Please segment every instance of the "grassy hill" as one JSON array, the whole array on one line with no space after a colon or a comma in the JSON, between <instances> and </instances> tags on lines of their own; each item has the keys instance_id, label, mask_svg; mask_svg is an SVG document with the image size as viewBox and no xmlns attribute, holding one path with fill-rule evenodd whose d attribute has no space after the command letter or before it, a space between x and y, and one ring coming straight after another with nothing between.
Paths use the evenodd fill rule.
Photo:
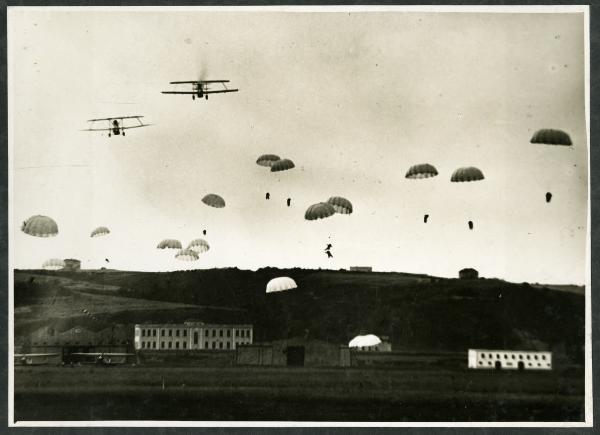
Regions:
<instances>
[{"instance_id":1,"label":"grassy hill","mask_svg":"<svg viewBox=\"0 0 600 435\"><path fill-rule=\"evenodd\" d=\"M238 270L233 268L160 273L108 271L57 272L35 271L15 271L15 313L25 311L15 318L16 330L28 319L27 310L38 311L39 323L53 297L97 297L97 317L101 323L179 322L192 318L208 322L248 322L254 325L255 341L271 340L304 334L327 341L345 343L358 333L372 333L389 336L395 350L464 351L468 348L550 349L580 363L583 358L584 330L584 298L582 294L491 279L467 280L435 278L429 276L398 273L361 273L344 271L264 268L257 271ZM290 276L298 283L299 289L273 294L265 294L266 283L276 276ZM74 322L82 319L80 313L64 316Z\"/></svg>"}]
</instances>

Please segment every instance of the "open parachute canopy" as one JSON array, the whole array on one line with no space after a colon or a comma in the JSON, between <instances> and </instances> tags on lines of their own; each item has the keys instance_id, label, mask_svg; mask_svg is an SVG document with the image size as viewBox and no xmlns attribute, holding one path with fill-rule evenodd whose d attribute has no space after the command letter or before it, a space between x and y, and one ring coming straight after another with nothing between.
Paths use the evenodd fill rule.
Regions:
<instances>
[{"instance_id":1,"label":"open parachute canopy","mask_svg":"<svg viewBox=\"0 0 600 435\"><path fill-rule=\"evenodd\" d=\"M49 259L44 262L42 266L44 270L60 270L64 268L65 264L64 260L60 259L52 258L54 259Z\"/></svg>"},{"instance_id":2,"label":"open parachute canopy","mask_svg":"<svg viewBox=\"0 0 600 435\"><path fill-rule=\"evenodd\" d=\"M370 334L366 335L359 335L354 338L350 341L348 346L352 348L353 347L366 347L375 346L381 343L381 340L375 335Z\"/></svg>"},{"instance_id":3,"label":"open parachute canopy","mask_svg":"<svg viewBox=\"0 0 600 435\"><path fill-rule=\"evenodd\" d=\"M294 163L289 159L280 159L272 164L271 167L271 172L276 172L283 171L291 169L295 167Z\"/></svg>"},{"instance_id":4,"label":"open parachute canopy","mask_svg":"<svg viewBox=\"0 0 600 435\"><path fill-rule=\"evenodd\" d=\"M264 154L259 157L256 162L258 165L266 167L272 167L272 166L275 162L280 160L280 157L276 155L272 154Z\"/></svg>"},{"instance_id":5,"label":"open parachute canopy","mask_svg":"<svg viewBox=\"0 0 600 435\"><path fill-rule=\"evenodd\" d=\"M157 249L182 249L182 245L181 245L180 241L173 239L164 239L157 245Z\"/></svg>"},{"instance_id":6,"label":"open parachute canopy","mask_svg":"<svg viewBox=\"0 0 600 435\"><path fill-rule=\"evenodd\" d=\"M41 237L52 237L58 235L58 227L56 222L51 218L47 216L40 215L36 215L31 217L22 223L21 230L25 233L32 236Z\"/></svg>"},{"instance_id":7,"label":"open parachute canopy","mask_svg":"<svg viewBox=\"0 0 600 435\"><path fill-rule=\"evenodd\" d=\"M483 180L484 176L481 170L475 167L462 167L455 170L451 177L451 182L467 182Z\"/></svg>"},{"instance_id":8,"label":"open parachute canopy","mask_svg":"<svg viewBox=\"0 0 600 435\"><path fill-rule=\"evenodd\" d=\"M552 145L556 145L571 146L572 142L570 136L565 132L561 130L551 129L541 129L536 132L533 136L530 141L531 143Z\"/></svg>"},{"instance_id":9,"label":"open parachute canopy","mask_svg":"<svg viewBox=\"0 0 600 435\"><path fill-rule=\"evenodd\" d=\"M90 237L95 238L93 237L98 237L102 236L107 235L110 233L110 230L106 227L101 226L92 231Z\"/></svg>"},{"instance_id":10,"label":"open parachute canopy","mask_svg":"<svg viewBox=\"0 0 600 435\"><path fill-rule=\"evenodd\" d=\"M305 213L305 220L312 220L323 219L331 216L335 214L335 208L330 204L326 202L322 202L309 206Z\"/></svg>"},{"instance_id":11,"label":"open parachute canopy","mask_svg":"<svg viewBox=\"0 0 600 435\"><path fill-rule=\"evenodd\" d=\"M178 260L185 261L194 261L199 259L199 257L198 253L190 249L182 249L178 251L178 252L175 256Z\"/></svg>"},{"instance_id":12,"label":"open parachute canopy","mask_svg":"<svg viewBox=\"0 0 600 435\"><path fill-rule=\"evenodd\" d=\"M202 202L209 206L217 208L223 208L225 207L225 203L224 199L220 196L216 194L208 194L202 198Z\"/></svg>"},{"instance_id":13,"label":"open parachute canopy","mask_svg":"<svg viewBox=\"0 0 600 435\"><path fill-rule=\"evenodd\" d=\"M332 205L336 213L343 214L351 214L353 211L353 207L351 202L345 198L336 196L334 197L330 197L327 201L328 204Z\"/></svg>"},{"instance_id":14,"label":"open parachute canopy","mask_svg":"<svg viewBox=\"0 0 600 435\"><path fill-rule=\"evenodd\" d=\"M297 288L296 282L291 278L287 277L278 277L270 280L267 284L266 289L266 293L270 293L284 291L292 289Z\"/></svg>"},{"instance_id":15,"label":"open parachute canopy","mask_svg":"<svg viewBox=\"0 0 600 435\"><path fill-rule=\"evenodd\" d=\"M438 175L438 171L433 165L426 163L422 164L412 165L407 172L404 178L411 179L421 179L434 177Z\"/></svg>"},{"instance_id":16,"label":"open parachute canopy","mask_svg":"<svg viewBox=\"0 0 600 435\"><path fill-rule=\"evenodd\" d=\"M192 250L198 253L202 253L207 252L210 248L209 244L203 239L196 239L189 243L189 244L186 249Z\"/></svg>"}]
</instances>

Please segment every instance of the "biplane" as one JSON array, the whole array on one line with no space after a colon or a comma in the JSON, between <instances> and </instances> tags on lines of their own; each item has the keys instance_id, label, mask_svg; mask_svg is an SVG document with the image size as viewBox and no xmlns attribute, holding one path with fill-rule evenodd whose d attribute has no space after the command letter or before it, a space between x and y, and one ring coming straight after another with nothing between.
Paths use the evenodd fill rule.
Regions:
<instances>
[{"instance_id":1,"label":"biplane","mask_svg":"<svg viewBox=\"0 0 600 435\"><path fill-rule=\"evenodd\" d=\"M58 353L29 353L25 354L14 354L14 365L39 365L52 363L54 358L62 355Z\"/></svg>"},{"instance_id":2,"label":"biplane","mask_svg":"<svg viewBox=\"0 0 600 435\"><path fill-rule=\"evenodd\" d=\"M89 128L81 131L108 131L108 136L111 137L111 135L121 135L125 136L125 129L146 127L152 124L144 124L141 120L142 116L119 116L117 117L95 119L91 119L87 121L91 123ZM108 122L108 128L94 128L94 123L103 121ZM125 120L129 120L136 119L138 122L138 124L126 125Z\"/></svg>"},{"instance_id":3,"label":"biplane","mask_svg":"<svg viewBox=\"0 0 600 435\"><path fill-rule=\"evenodd\" d=\"M80 357L83 363L102 365L106 365L121 364L126 363L127 357L136 355L132 353L110 353L106 352L86 353L79 353L72 353L69 355L73 356Z\"/></svg>"},{"instance_id":4,"label":"biplane","mask_svg":"<svg viewBox=\"0 0 600 435\"><path fill-rule=\"evenodd\" d=\"M162 91L163 94L177 94L192 95L192 99L205 97L203 98L208 99L209 94L221 93L238 92L238 89L230 89L224 84L229 82L229 80L198 80L196 81L176 81L169 83L175 85L184 84L188 84L192 86L191 91ZM214 90L209 88L209 85L217 83L223 85L223 89L218 89Z\"/></svg>"}]
</instances>

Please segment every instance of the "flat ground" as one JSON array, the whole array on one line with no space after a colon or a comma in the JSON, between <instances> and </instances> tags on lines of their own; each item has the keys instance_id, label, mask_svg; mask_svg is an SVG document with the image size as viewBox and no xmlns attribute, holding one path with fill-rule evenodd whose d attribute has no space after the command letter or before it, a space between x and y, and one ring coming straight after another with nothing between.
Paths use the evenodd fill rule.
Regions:
<instances>
[{"instance_id":1,"label":"flat ground","mask_svg":"<svg viewBox=\"0 0 600 435\"><path fill-rule=\"evenodd\" d=\"M83 366L74 368L60 367L15 367L15 420L183 420L206 421L224 420L257 421L583 421L584 389L582 370L542 372L479 371L439 368L387 369L339 368L335 369L238 367L222 368L146 367L142 366L112 367Z\"/></svg>"}]
</instances>

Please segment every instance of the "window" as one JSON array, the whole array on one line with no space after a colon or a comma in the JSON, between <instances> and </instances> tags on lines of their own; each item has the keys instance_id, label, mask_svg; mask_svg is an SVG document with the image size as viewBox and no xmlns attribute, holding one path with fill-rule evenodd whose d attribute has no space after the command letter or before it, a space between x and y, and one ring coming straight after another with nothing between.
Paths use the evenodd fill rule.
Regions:
<instances>
[{"instance_id":1,"label":"window","mask_svg":"<svg viewBox=\"0 0 600 435\"><path fill-rule=\"evenodd\" d=\"M223 331L221 328L219 331L219 336L222 337L223 337Z\"/></svg>"},{"instance_id":2,"label":"window","mask_svg":"<svg viewBox=\"0 0 600 435\"><path fill-rule=\"evenodd\" d=\"M205 331L205 337L208 337L209 335L209 331L207 328Z\"/></svg>"},{"instance_id":3,"label":"window","mask_svg":"<svg viewBox=\"0 0 600 435\"><path fill-rule=\"evenodd\" d=\"M145 329L142 329L142 336L145 336Z\"/></svg>"},{"instance_id":4,"label":"window","mask_svg":"<svg viewBox=\"0 0 600 435\"><path fill-rule=\"evenodd\" d=\"M220 342L219 344L219 348L222 349L223 349L223 342Z\"/></svg>"},{"instance_id":5,"label":"window","mask_svg":"<svg viewBox=\"0 0 600 435\"><path fill-rule=\"evenodd\" d=\"M179 341L176 341L175 344L176 349L179 349Z\"/></svg>"},{"instance_id":6,"label":"window","mask_svg":"<svg viewBox=\"0 0 600 435\"><path fill-rule=\"evenodd\" d=\"M156 342L152 342L152 348L154 348L155 350L156 346Z\"/></svg>"},{"instance_id":7,"label":"window","mask_svg":"<svg viewBox=\"0 0 600 435\"><path fill-rule=\"evenodd\" d=\"M214 328L212 331L212 337L216 337L216 331Z\"/></svg>"},{"instance_id":8,"label":"window","mask_svg":"<svg viewBox=\"0 0 600 435\"><path fill-rule=\"evenodd\" d=\"M176 336L179 337L180 335L180 331L178 328L176 331Z\"/></svg>"},{"instance_id":9,"label":"window","mask_svg":"<svg viewBox=\"0 0 600 435\"><path fill-rule=\"evenodd\" d=\"M230 349L230 342L227 342L226 345L227 349Z\"/></svg>"},{"instance_id":10,"label":"window","mask_svg":"<svg viewBox=\"0 0 600 435\"><path fill-rule=\"evenodd\" d=\"M163 348L164 350L165 346L165 342L161 342L161 348Z\"/></svg>"},{"instance_id":11,"label":"window","mask_svg":"<svg viewBox=\"0 0 600 435\"><path fill-rule=\"evenodd\" d=\"M483 354L481 355L484 360L485 358L485 354Z\"/></svg>"},{"instance_id":12,"label":"window","mask_svg":"<svg viewBox=\"0 0 600 435\"><path fill-rule=\"evenodd\" d=\"M514 361L515 358L515 355L513 354L512 353L511 357Z\"/></svg>"},{"instance_id":13,"label":"window","mask_svg":"<svg viewBox=\"0 0 600 435\"><path fill-rule=\"evenodd\" d=\"M168 334L169 337L172 337L172 331L173 330L169 329Z\"/></svg>"},{"instance_id":14,"label":"window","mask_svg":"<svg viewBox=\"0 0 600 435\"><path fill-rule=\"evenodd\" d=\"M216 349L216 342L213 342L212 344L212 348L215 349Z\"/></svg>"},{"instance_id":15,"label":"window","mask_svg":"<svg viewBox=\"0 0 600 435\"><path fill-rule=\"evenodd\" d=\"M199 336L198 338L198 333L196 330L194 333L193 339L194 344L198 344Z\"/></svg>"},{"instance_id":16,"label":"window","mask_svg":"<svg viewBox=\"0 0 600 435\"><path fill-rule=\"evenodd\" d=\"M161 331L161 336L164 337L165 335L165 331L163 328Z\"/></svg>"},{"instance_id":17,"label":"window","mask_svg":"<svg viewBox=\"0 0 600 435\"><path fill-rule=\"evenodd\" d=\"M504 358L507 359L508 358L507 354L504 354Z\"/></svg>"},{"instance_id":18,"label":"window","mask_svg":"<svg viewBox=\"0 0 600 435\"><path fill-rule=\"evenodd\" d=\"M496 354L496 359L499 359L500 357L500 355L498 354Z\"/></svg>"},{"instance_id":19,"label":"window","mask_svg":"<svg viewBox=\"0 0 600 435\"><path fill-rule=\"evenodd\" d=\"M235 334L236 337L239 337L239 333L240 331L236 329Z\"/></svg>"},{"instance_id":20,"label":"window","mask_svg":"<svg viewBox=\"0 0 600 435\"><path fill-rule=\"evenodd\" d=\"M231 337L231 330L228 329L227 332L227 337Z\"/></svg>"},{"instance_id":21,"label":"window","mask_svg":"<svg viewBox=\"0 0 600 435\"><path fill-rule=\"evenodd\" d=\"M519 359L522 360L523 359L523 355L519 354Z\"/></svg>"},{"instance_id":22,"label":"window","mask_svg":"<svg viewBox=\"0 0 600 435\"><path fill-rule=\"evenodd\" d=\"M527 355L526 358L528 360L530 360L530 355Z\"/></svg>"},{"instance_id":23,"label":"window","mask_svg":"<svg viewBox=\"0 0 600 435\"><path fill-rule=\"evenodd\" d=\"M158 330L154 329L152 331L152 335L155 337L157 334L156 335L157 331Z\"/></svg>"},{"instance_id":24,"label":"window","mask_svg":"<svg viewBox=\"0 0 600 435\"><path fill-rule=\"evenodd\" d=\"M187 342L184 341L183 344L183 348L186 349L187 347Z\"/></svg>"},{"instance_id":25,"label":"window","mask_svg":"<svg viewBox=\"0 0 600 435\"><path fill-rule=\"evenodd\" d=\"M187 331L185 328L183 331L183 336L186 337L187 337Z\"/></svg>"},{"instance_id":26,"label":"window","mask_svg":"<svg viewBox=\"0 0 600 435\"><path fill-rule=\"evenodd\" d=\"M542 360L546 360L546 356L544 355L541 356Z\"/></svg>"},{"instance_id":27,"label":"window","mask_svg":"<svg viewBox=\"0 0 600 435\"><path fill-rule=\"evenodd\" d=\"M169 342L168 344L168 348L171 349L172 347L172 342Z\"/></svg>"},{"instance_id":28,"label":"window","mask_svg":"<svg viewBox=\"0 0 600 435\"><path fill-rule=\"evenodd\" d=\"M538 356L536 354L534 357L535 360L538 360Z\"/></svg>"}]
</instances>

